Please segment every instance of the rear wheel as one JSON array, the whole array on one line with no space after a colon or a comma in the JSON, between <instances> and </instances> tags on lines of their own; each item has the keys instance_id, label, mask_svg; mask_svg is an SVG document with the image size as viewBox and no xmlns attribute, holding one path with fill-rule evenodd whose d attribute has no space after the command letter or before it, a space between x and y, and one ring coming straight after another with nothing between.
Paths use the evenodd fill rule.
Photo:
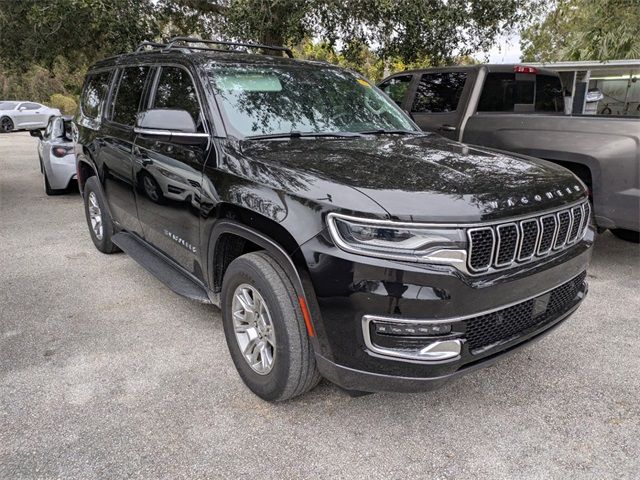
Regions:
<instances>
[{"instance_id":1,"label":"rear wheel","mask_svg":"<svg viewBox=\"0 0 640 480\"><path fill-rule=\"evenodd\" d=\"M223 278L221 303L224 329L227 343L232 359L242 379L251 391L267 401L283 401L304 393L317 385L320 379L311 345L293 285L280 265L267 252L253 252L237 258L229 266Z\"/></svg>"},{"instance_id":2,"label":"rear wheel","mask_svg":"<svg viewBox=\"0 0 640 480\"><path fill-rule=\"evenodd\" d=\"M640 232L624 229L611 229L612 233L617 237L623 240L635 243L640 243Z\"/></svg>"},{"instance_id":3,"label":"rear wheel","mask_svg":"<svg viewBox=\"0 0 640 480\"><path fill-rule=\"evenodd\" d=\"M84 188L84 200L85 212L91 238L94 244L98 250L104 253L109 254L119 251L118 247L112 243L111 239L114 233L114 226L107 210L105 207L105 202L100 190L97 178L93 176L86 181Z\"/></svg>"},{"instance_id":4,"label":"rear wheel","mask_svg":"<svg viewBox=\"0 0 640 480\"><path fill-rule=\"evenodd\" d=\"M14 128L14 124L11 118L5 116L5 117L0 118L0 132L2 133L6 133L11 132Z\"/></svg>"}]
</instances>

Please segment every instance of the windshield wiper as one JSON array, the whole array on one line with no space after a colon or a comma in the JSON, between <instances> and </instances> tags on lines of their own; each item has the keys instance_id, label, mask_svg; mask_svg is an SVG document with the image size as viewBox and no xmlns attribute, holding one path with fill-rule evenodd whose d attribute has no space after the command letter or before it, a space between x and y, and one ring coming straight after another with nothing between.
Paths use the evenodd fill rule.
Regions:
<instances>
[{"instance_id":1,"label":"windshield wiper","mask_svg":"<svg viewBox=\"0 0 640 480\"><path fill-rule=\"evenodd\" d=\"M420 135L425 132L397 129L377 129L375 130L361 131L360 134L367 135L381 135L386 134L407 135Z\"/></svg>"},{"instance_id":2,"label":"windshield wiper","mask_svg":"<svg viewBox=\"0 0 640 480\"><path fill-rule=\"evenodd\" d=\"M292 132L287 132L250 136L246 137L247 140L275 139L280 138L291 138L314 137L361 137L362 133L350 132L308 132L290 131Z\"/></svg>"}]
</instances>

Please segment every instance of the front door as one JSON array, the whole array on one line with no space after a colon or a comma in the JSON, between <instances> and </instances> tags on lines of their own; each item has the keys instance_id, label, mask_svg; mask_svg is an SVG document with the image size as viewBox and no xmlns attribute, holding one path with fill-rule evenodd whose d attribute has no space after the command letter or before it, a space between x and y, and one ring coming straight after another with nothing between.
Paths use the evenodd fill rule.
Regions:
<instances>
[{"instance_id":1,"label":"front door","mask_svg":"<svg viewBox=\"0 0 640 480\"><path fill-rule=\"evenodd\" d=\"M98 162L101 166L104 176L104 190L113 218L120 227L133 232L142 233L138 217L134 191L135 185L133 166L133 149L135 138L134 127L136 115L139 109L151 68L147 66L124 67L119 73L117 86L112 96L111 107L107 113L102 129L101 147L98 152Z\"/></svg>"},{"instance_id":2,"label":"front door","mask_svg":"<svg viewBox=\"0 0 640 480\"><path fill-rule=\"evenodd\" d=\"M209 152L209 145L194 146L146 138L138 136L136 140L134 165L139 219L142 225L145 239L191 273L200 276L199 266L200 204L202 197L202 186L203 168ZM155 89L151 94L148 108L161 109L182 109L190 113L199 132L206 133L208 129L194 81L186 67L164 66L159 71Z\"/></svg>"},{"instance_id":3,"label":"front door","mask_svg":"<svg viewBox=\"0 0 640 480\"><path fill-rule=\"evenodd\" d=\"M467 81L470 72L462 71L436 71L422 74L418 82L411 108L411 112L414 119L421 129L433 131L449 138L457 140L459 136L459 126L462 118L465 103L464 99L469 93L471 81Z\"/></svg>"}]
</instances>

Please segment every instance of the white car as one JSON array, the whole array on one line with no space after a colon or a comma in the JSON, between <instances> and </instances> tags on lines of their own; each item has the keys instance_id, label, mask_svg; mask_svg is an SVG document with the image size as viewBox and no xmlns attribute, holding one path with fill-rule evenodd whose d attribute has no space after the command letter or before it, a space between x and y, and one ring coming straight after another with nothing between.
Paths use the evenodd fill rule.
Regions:
<instances>
[{"instance_id":1,"label":"white car","mask_svg":"<svg viewBox=\"0 0 640 480\"><path fill-rule=\"evenodd\" d=\"M47 126L51 117L56 116L60 116L61 112L57 109L51 108L38 103L25 101L0 101L0 133L4 133L24 129L41 129Z\"/></svg>"},{"instance_id":2,"label":"white car","mask_svg":"<svg viewBox=\"0 0 640 480\"><path fill-rule=\"evenodd\" d=\"M38 151L40 166L43 177L45 193L49 195L57 195L67 192L72 183L76 178L76 167L74 145L70 133L71 128L70 124L71 118L67 117L53 116L43 133L40 129L34 129L30 131L31 136L39 138Z\"/></svg>"}]
</instances>

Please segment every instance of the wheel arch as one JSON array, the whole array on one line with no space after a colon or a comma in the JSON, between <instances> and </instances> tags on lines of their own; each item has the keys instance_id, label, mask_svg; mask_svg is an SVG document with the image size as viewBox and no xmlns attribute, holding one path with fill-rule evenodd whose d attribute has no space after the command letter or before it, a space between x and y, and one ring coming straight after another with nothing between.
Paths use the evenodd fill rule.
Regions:
<instances>
[{"instance_id":1,"label":"wheel arch","mask_svg":"<svg viewBox=\"0 0 640 480\"><path fill-rule=\"evenodd\" d=\"M286 272L294 287L305 322L309 336L314 337L317 323L312 320L311 310L317 316L316 299L298 245L286 229L274 221L251 212L251 227L239 216L223 217L217 221L213 227L209 236L207 248L207 263L209 286L216 293L220 292L224 275L230 263L236 258L251 251L264 250L268 252Z\"/></svg>"}]
</instances>

